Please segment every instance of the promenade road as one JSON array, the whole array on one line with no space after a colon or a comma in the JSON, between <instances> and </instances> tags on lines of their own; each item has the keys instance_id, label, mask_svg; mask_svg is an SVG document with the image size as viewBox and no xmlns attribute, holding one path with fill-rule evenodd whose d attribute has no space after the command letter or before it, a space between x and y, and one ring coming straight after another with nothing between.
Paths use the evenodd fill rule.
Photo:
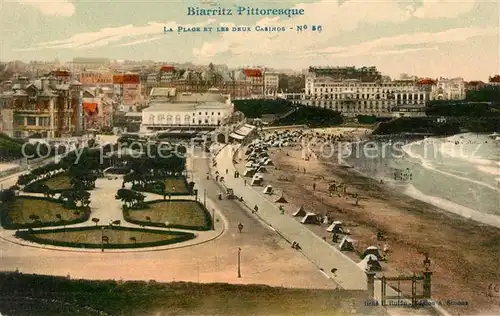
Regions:
<instances>
[{"instance_id":1,"label":"promenade road","mask_svg":"<svg viewBox=\"0 0 500 316\"><path fill-rule=\"evenodd\" d=\"M234 178L233 152L238 147L227 146L220 151L216 158L217 164L217 169L221 175L225 177L226 186L234 189L236 195L241 196L248 203L251 208L256 204L259 210L258 214L264 221L268 223L287 239L292 242L294 241L300 244L304 254L344 289L362 290L366 290L366 274L352 261L346 256L331 246L293 218L286 215L282 215L278 209L278 205L270 202L249 186L244 186L244 178ZM333 267L338 270L335 275L330 272ZM229 170L228 175L224 175L227 168Z\"/></svg>"}]
</instances>

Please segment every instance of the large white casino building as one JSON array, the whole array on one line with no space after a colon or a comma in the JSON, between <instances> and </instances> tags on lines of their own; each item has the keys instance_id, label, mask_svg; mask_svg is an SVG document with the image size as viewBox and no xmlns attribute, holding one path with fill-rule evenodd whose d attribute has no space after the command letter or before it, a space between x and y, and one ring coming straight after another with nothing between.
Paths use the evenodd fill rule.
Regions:
<instances>
[{"instance_id":1,"label":"large white casino building","mask_svg":"<svg viewBox=\"0 0 500 316\"><path fill-rule=\"evenodd\" d=\"M221 94L219 90L214 88L205 93L177 92L175 88L153 88L150 93L149 106L142 111L142 117L141 130L146 131L163 130L173 127L216 128L224 124L232 115L234 111L234 106L229 95Z\"/></svg>"}]
</instances>

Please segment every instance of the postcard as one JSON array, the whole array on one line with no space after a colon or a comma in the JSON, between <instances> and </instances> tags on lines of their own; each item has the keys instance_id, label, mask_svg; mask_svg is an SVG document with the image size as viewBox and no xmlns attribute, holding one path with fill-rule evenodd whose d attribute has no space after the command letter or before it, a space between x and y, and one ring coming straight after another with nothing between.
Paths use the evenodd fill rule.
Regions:
<instances>
[{"instance_id":1,"label":"postcard","mask_svg":"<svg viewBox=\"0 0 500 316\"><path fill-rule=\"evenodd\" d=\"M500 2L472 0L303 0L299 1L157 0L7 0L0 2L0 316L135 315L500 315Z\"/></svg>"}]
</instances>

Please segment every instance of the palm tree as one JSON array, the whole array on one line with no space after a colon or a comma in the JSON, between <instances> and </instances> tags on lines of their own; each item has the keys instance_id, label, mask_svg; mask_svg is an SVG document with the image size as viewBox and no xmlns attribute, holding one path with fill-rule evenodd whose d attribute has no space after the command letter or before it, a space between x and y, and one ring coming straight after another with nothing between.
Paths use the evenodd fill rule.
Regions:
<instances>
[{"instance_id":1,"label":"palm tree","mask_svg":"<svg viewBox=\"0 0 500 316\"><path fill-rule=\"evenodd\" d=\"M92 218L92 220L96 225L97 227L97 225L100 220L97 218Z\"/></svg>"}]
</instances>

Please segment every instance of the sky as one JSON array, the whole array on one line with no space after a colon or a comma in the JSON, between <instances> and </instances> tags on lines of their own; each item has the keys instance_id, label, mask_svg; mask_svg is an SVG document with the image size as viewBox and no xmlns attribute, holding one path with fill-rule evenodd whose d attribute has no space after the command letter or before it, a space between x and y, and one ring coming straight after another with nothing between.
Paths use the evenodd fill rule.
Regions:
<instances>
[{"instance_id":1,"label":"sky","mask_svg":"<svg viewBox=\"0 0 500 316\"><path fill-rule=\"evenodd\" d=\"M377 66L382 73L395 77L402 73L426 77L462 77L466 80L487 80L489 76L500 73L500 1L468 0L451 1L447 0L321 0L293 1L277 0L264 2L257 0L237 1L219 0L142 0L0 0L0 60L70 60L75 57L104 57L112 59L140 60L225 64L231 67L262 66L284 69L303 69L309 66ZM235 10L236 6L270 9L275 8L299 8L304 10L304 16L188 16L188 7L211 9L220 7ZM216 32L216 26L244 26L252 28L251 32ZM176 32L178 27L213 27L213 32ZM285 32L256 32L255 26L274 26L285 27ZM297 32L296 25L308 25L307 31ZM321 25L322 32L312 31L312 26ZM164 27L172 28L174 32L164 34Z\"/></svg>"}]
</instances>

